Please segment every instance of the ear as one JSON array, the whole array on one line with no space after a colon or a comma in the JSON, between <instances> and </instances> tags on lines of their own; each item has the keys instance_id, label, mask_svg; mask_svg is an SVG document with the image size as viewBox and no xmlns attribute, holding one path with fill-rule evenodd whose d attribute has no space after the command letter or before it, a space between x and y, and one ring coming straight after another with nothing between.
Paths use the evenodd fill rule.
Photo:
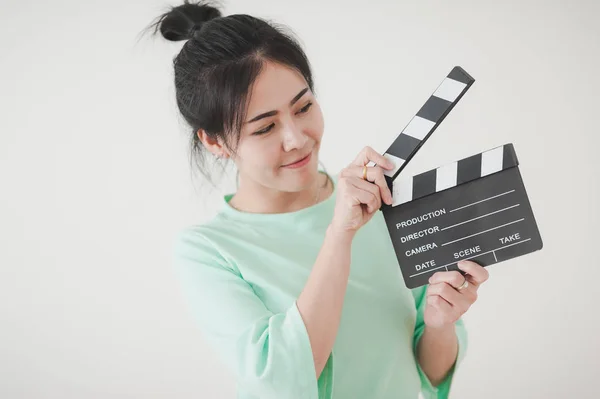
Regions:
<instances>
[{"instance_id":1,"label":"ear","mask_svg":"<svg viewBox=\"0 0 600 399\"><path fill-rule=\"evenodd\" d=\"M220 138L213 138L208 135L204 129L198 129L197 133L196 133L199 139L206 148L214 155L219 158L229 158L230 154L229 152Z\"/></svg>"}]
</instances>

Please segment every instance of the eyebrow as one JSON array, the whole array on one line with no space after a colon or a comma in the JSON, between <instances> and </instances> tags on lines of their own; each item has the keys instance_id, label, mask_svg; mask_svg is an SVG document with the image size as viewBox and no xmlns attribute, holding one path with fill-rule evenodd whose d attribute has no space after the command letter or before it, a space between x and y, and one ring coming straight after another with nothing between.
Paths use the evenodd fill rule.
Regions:
<instances>
[{"instance_id":1,"label":"eyebrow","mask_svg":"<svg viewBox=\"0 0 600 399\"><path fill-rule=\"evenodd\" d=\"M271 111L260 114L245 123L251 123L267 117L273 116L278 114L278 111L274 110L272 111ZM308 91L308 87L306 87L297 94L290 102L290 106L292 106Z\"/></svg>"}]
</instances>

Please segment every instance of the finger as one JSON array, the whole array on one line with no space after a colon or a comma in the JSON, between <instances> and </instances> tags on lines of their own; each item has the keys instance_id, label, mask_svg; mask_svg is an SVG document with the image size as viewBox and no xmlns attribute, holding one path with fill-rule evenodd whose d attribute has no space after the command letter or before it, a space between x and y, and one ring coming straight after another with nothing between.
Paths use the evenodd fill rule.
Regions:
<instances>
[{"instance_id":1,"label":"finger","mask_svg":"<svg viewBox=\"0 0 600 399\"><path fill-rule=\"evenodd\" d=\"M395 166L393 162L377 152L371 147L368 146L363 148L363 149L354 160L353 164L361 167L366 165L370 162L377 164L386 169L393 169Z\"/></svg>"},{"instance_id":2,"label":"finger","mask_svg":"<svg viewBox=\"0 0 600 399\"><path fill-rule=\"evenodd\" d=\"M472 302L471 294L466 295L465 291L458 291L453 287L449 284L445 282L434 284L428 287L428 295L437 295L444 299L450 305L456 308L461 313L467 310Z\"/></svg>"},{"instance_id":3,"label":"finger","mask_svg":"<svg viewBox=\"0 0 600 399\"><path fill-rule=\"evenodd\" d=\"M478 286L488 280L489 276L489 273L486 268L472 261L464 260L457 263L458 268L462 270L467 273L470 277L469 281L476 286Z\"/></svg>"},{"instance_id":4,"label":"finger","mask_svg":"<svg viewBox=\"0 0 600 399\"><path fill-rule=\"evenodd\" d=\"M367 167L366 180L369 182L374 184L379 187L380 193L381 198L389 205L393 202L392 194L389 188L384 176L383 171L378 165L373 167ZM363 179L363 170L364 166L349 166L347 169L349 173Z\"/></svg>"},{"instance_id":5,"label":"finger","mask_svg":"<svg viewBox=\"0 0 600 399\"><path fill-rule=\"evenodd\" d=\"M363 179L361 173L361 177L357 177L354 167L348 166L341 171L340 174L341 181L345 180L348 185L348 192L354 199L358 203L370 206L375 206L379 204L377 210L381 205L381 199L379 187ZM359 191L365 191L373 196L373 198L363 193L359 193ZM369 214L373 211L369 210Z\"/></svg>"},{"instance_id":6,"label":"finger","mask_svg":"<svg viewBox=\"0 0 600 399\"><path fill-rule=\"evenodd\" d=\"M355 186L357 190L365 193L365 198L369 198L367 202L363 202L368 206L368 212L371 213L381 208L381 198L379 188L375 185L364 180L360 178L352 179L352 182ZM366 195L370 193L370 196Z\"/></svg>"},{"instance_id":7,"label":"finger","mask_svg":"<svg viewBox=\"0 0 600 399\"><path fill-rule=\"evenodd\" d=\"M474 302L477 298L477 287L469 281L468 287L464 288L459 291L458 289L464 282L470 276L464 276L458 271L454 270L452 271L448 271L436 272L430 277L429 282L432 285L442 284L446 284L450 286L457 292L463 295L469 301Z\"/></svg>"},{"instance_id":8,"label":"finger","mask_svg":"<svg viewBox=\"0 0 600 399\"><path fill-rule=\"evenodd\" d=\"M438 295L431 295L427 297L427 303L436 308L442 313L447 315L452 314L455 312L453 308L445 299Z\"/></svg>"},{"instance_id":9,"label":"finger","mask_svg":"<svg viewBox=\"0 0 600 399\"><path fill-rule=\"evenodd\" d=\"M367 180L373 183L379 187L381 199L382 197L388 205L392 205L393 199L392 194L383 173L383 169L379 166L372 167L367 167Z\"/></svg>"},{"instance_id":10,"label":"finger","mask_svg":"<svg viewBox=\"0 0 600 399\"><path fill-rule=\"evenodd\" d=\"M352 186L353 186L350 190L350 192L358 202L367 206L367 211L371 213L377 210L381 207L381 200L378 187L360 178L350 178L349 180Z\"/></svg>"},{"instance_id":11,"label":"finger","mask_svg":"<svg viewBox=\"0 0 600 399\"><path fill-rule=\"evenodd\" d=\"M436 284L442 282L448 283L455 288L460 287L464 282L465 278L459 271L453 270L455 271L439 271L433 274L429 279L429 284Z\"/></svg>"}]
</instances>

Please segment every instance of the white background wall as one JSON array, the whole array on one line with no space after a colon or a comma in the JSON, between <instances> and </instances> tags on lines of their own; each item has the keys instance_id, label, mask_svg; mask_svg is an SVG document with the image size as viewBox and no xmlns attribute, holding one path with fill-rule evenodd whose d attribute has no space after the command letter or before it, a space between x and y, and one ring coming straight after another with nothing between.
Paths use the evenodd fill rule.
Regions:
<instances>
[{"instance_id":1,"label":"white background wall","mask_svg":"<svg viewBox=\"0 0 600 399\"><path fill-rule=\"evenodd\" d=\"M0 18L0 398L233 398L232 380L203 341L186 311L170 263L170 239L179 228L211 216L223 190L209 192L189 176L187 132L177 113L173 95L171 61L181 45L145 36L138 42L138 33L171 3L155 0L86 2L69 0L23 2L2 0ZM599 259L597 249L599 148L600 30L596 21L600 11L597 1L315 1L226 1L225 13L249 13L286 23L299 35L314 66L317 87L327 124L321 159L330 172L337 171L366 144L383 152L454 65L461 65L478 80L405 171L414 174L508 142L515 145L526 187L545 243L543 251L490 267L491 277L465 319L470 331L470 351L455 379L453 398L597 398L597 377L600 367Z\"/></svg>"}]
</instances>

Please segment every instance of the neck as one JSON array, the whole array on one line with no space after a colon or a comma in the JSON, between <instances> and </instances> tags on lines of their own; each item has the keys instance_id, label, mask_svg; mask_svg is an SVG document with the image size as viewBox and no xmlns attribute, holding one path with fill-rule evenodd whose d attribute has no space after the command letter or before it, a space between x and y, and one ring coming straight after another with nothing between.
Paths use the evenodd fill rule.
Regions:
<instances>
[{"instance_id":1,"label":"neck","mask_svg":"<svg viewBox=\"0 0 600 399\"><path fill-rule=\"evenodd\" d=\"M317 173L317 176L309 187L301 191L295 192L284 192L246 182L241 178L238 190L229 202L229 205L240 211L254 213L283 213L296 211L313 205L328 197L331 191L331 186L329 183L329 177L323 173Z\"/></svg>"}]
</instances>

